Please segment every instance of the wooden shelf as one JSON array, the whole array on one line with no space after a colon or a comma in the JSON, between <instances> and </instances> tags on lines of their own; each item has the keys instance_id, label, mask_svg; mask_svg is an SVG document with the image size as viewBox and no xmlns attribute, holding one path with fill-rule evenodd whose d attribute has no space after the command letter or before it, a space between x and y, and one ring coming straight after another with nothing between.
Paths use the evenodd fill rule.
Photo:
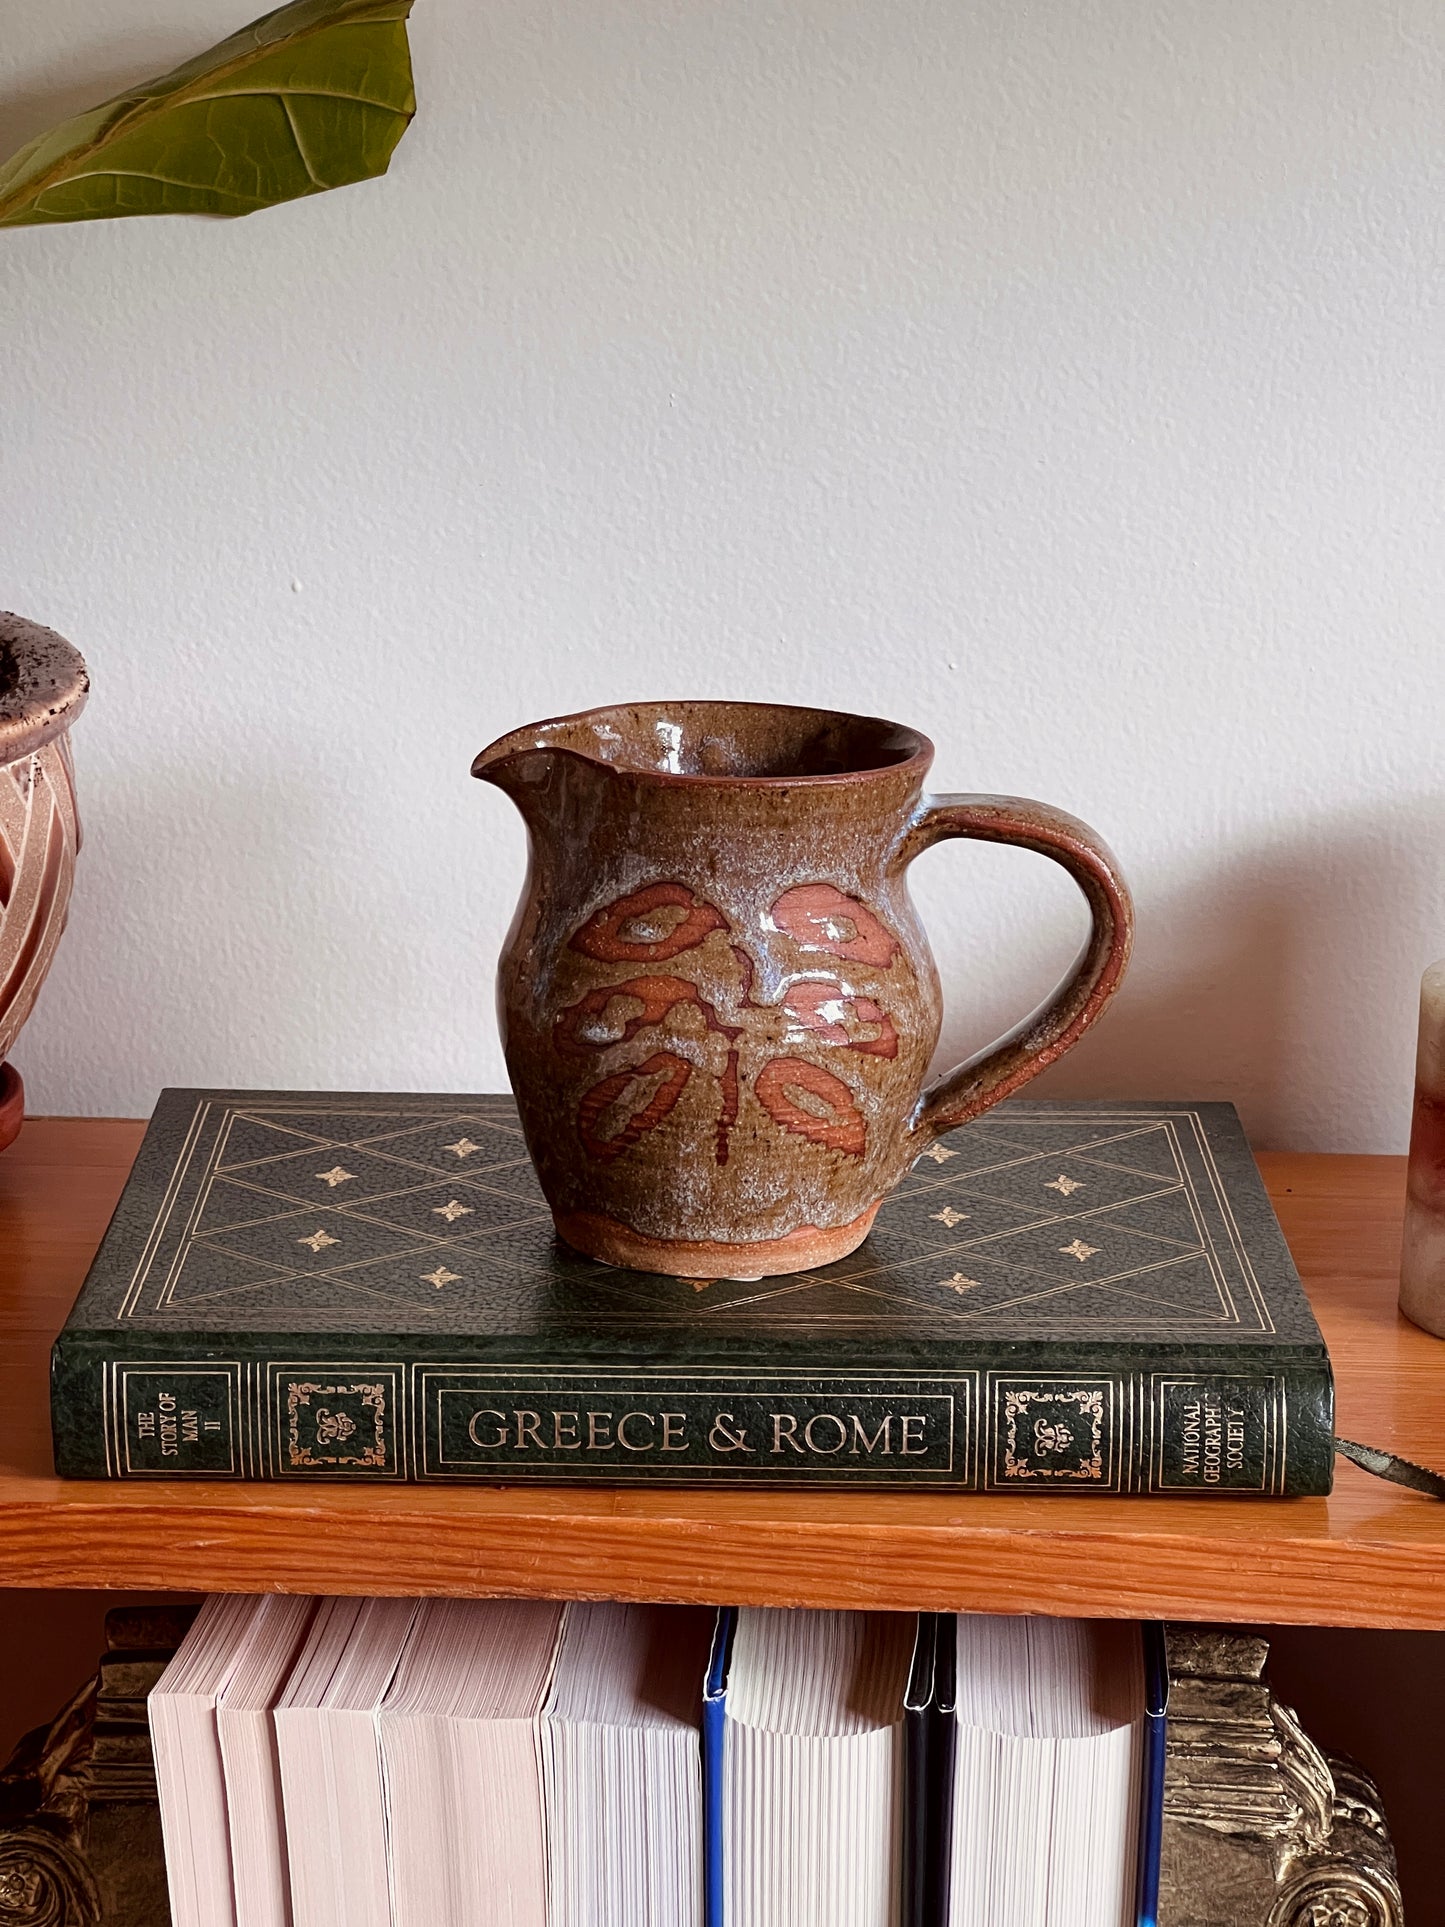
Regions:
<instances>
[{"instance_id":1,"label":"wooden shelf","mask_svg":"<svg viewBox=\"0 0 1445 1927\"><path fill-rule=\"evenodd\" d=\"M890 1608L943 1608L1427 1628L1445 1628L1445 1505L1389 1487L1342 1463L1330 1500L1149 1500L686 1491L89 1483L61 1482L51 1473L46 1375L49 1346L71 1303L120 1190L144 1127L128 1121L34 1119L0 1160L0 1586L587 1597ZM1427 1462L1445 1462L1445 1347L1400 1319L1394 1308L1404 1161L1382 1158L1269 1155L1260 1161L1336 1362L1340 1432Z\"/></svg>"}]
</instances>

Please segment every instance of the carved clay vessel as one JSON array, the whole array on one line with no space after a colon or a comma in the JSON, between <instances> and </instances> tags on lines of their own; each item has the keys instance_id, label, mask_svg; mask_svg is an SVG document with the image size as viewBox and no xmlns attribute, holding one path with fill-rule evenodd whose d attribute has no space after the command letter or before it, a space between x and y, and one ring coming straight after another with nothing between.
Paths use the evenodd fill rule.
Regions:
<instances>
[{"instance_id":1,"label":"carved clay vessel","mask_svg":"<svg viewBox=\"0 0 1445 1927\"><path fill-rule=\"evenodd\" d=\"M687 702L625 705L529 725L492 743L472 769L513 797L530 829L531 872L500 963L498 997L504 1049L527 1140L562 1239L604 1262L688 1277L761 1277L843 1258L865 1238L882 1198L935 1138L1011 1093L1068 1048L1103 1009L1125 970L1133 923L1127 893L1107 848L1078 820L1033 801L983 796L923 797L933 746L918 732L878 719L774 705ZM1085 893L1093 918L1090 940L1058 993L998 1045L921 1090L942 1021L938 976L905 887L908 864L947 836L1020 844L1062 863Z\"/></svg>"},{"instance_id":2,"label":"carved clay vessel","mask_svg":"<svg viewBox=\"0 0 1445 1927\"><path fill-rule=\"evenodd\" d=\"M80 838L68 731L87 700L89 684L85 663L73 646L55 632L9 613L0 612L0 1060L4 1060L33 1007L65 926ZM6 1062L0 1065L0 1149L17 1136L23 1116L24 1092L18 1073Z\"/></svg>"}]
</instances>

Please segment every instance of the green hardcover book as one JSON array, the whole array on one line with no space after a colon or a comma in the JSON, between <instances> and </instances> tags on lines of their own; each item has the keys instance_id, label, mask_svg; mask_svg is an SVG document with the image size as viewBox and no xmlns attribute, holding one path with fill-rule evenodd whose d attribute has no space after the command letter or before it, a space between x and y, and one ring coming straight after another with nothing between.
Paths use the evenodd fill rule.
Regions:
<instances>
[{"instance_id":1,"label":"green hardcover book","mask_svg":"<svg viewBox=\"0 0 1445 1927\"><path fill-rule=\"evenodd\" d=\"M684 1280L606 1268L556 1242L509 1097L170 1091L164 1093L83 1291L53 1350L52 1408L57 1470L69 1477L642 1482L921 1487L989 1491L1295 1495L1330 1489L1333 1387L1328 1356L1231 1105L1010 1103L930 1146L880 1211L872 1236L848 1259L816 1271L752 1282Z\"/></svg>"}]
</instances>

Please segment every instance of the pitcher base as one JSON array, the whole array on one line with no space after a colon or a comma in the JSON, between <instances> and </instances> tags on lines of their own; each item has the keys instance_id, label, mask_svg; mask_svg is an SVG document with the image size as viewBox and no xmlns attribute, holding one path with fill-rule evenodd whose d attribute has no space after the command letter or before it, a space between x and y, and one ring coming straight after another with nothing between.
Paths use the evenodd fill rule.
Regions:
<instances>
[{"instance_id":1,"label":"pitcher base","mask_svg":"<svg viewBox=\"0 0 1445 1927\"><path fill-rule=\"evenodd\" d=\"M586 1256L614 1266L697 1280L733 1279L747 1281L820 1267L848 1256L867 1236L880 1205L876 1203L846 1225L828 1228L804 1226L779 1238L741 1242L666 1240L645 1235L604 1214L587 1212L553 1214L558 1235L568 1244Z\"/></svg>"}]
</instances>

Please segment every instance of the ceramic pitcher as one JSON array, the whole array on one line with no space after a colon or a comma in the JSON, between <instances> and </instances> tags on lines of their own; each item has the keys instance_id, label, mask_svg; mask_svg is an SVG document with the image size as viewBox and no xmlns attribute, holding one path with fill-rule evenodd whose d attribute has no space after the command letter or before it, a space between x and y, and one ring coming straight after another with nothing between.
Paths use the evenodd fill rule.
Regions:
<instances>
[{"instance_id":1,"label":"ceramic pitcher","mask_svg":"<svg viewBox=\"0 0 1445 1927\"><path fill-rule=\"evenodd\" d=\"M1011 1093L1072 1045L1108 1002L1127 964L1133 923L1129 898L1110 852L1082 822L1040 803L1006 797L922 794L934 747L919 732L882 720L822 710L742 703L679 702L621 705L528 725L489 745L472 769L515 801L530 831L530 875L500 962L498 998L504 1050L526 1138L562 1239L603 1262L687 1277L755 1278L841 1259L866 1237L882 1198L935 1139ZM907 891L908 865L929 846L951 836L1022 845L1064 865L1089 901L1092 934L1060 990L995 1046L923 1088L942 1020L939 977Z\"/></svg>"}]
</instances>

